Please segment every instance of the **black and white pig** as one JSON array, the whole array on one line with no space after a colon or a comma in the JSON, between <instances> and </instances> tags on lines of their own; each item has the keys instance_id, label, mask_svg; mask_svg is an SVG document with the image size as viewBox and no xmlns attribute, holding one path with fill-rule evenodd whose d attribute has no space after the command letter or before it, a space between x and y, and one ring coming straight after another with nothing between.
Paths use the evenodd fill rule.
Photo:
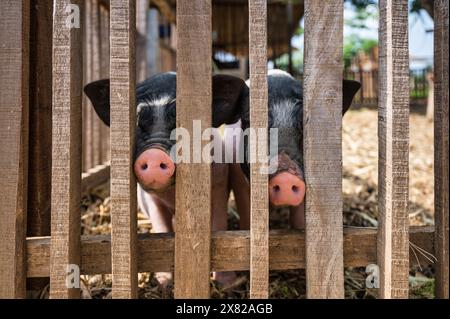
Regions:
<instances>
[{"instance_id":1,"label":"black and white pig","mask_svg":"<svg viewBox=\"0 0 450 319\"><path fill-rule=\"evenodd\" d=\"M269 174L269 198L271 208L289 207L290 213L290 224L291 228L299 229L304 228L305 219L304 210L304 201L306 190L304 178L303 153L303 96L301 83L286 72L281 70L269 70L268 75L268 127L278 129L278 149L276 153L278 165L275 172ZM360 83L349 80L343 80L343 107L342 114L344 115L351 105L354 96L360 88ZM249 151L248 139L241 136L239 143L243 143L240 148L244 152L241 167L248 179L249 176L248 149ZM245 131L249 126L249 108L241 111L242 130ZM241 105L248 108L248 103ZM247 86L251 85L248 79Z\"/></svg>"},{"instance_id":2,"label":"black and white pig","mask_svg":"<svg viewBox=\"0 0 450 319\"><path fill-rule=\"evenodd\" d=\"M136 142L134 157L134 171L138 184L138 201L140 209L150 219L154 233L174 232L175 194L175 175L176 165L170 156L171 147L177 142L170 139L171 133L176 127L176 73L170 72L156 75L137 85L136 100L137 113ZM238 164L212 163L212 231L227 230L227 207L230 189L234 191L237 206L240 216L240 229L249 229L249 186ZM222 75L215 75L212 80L213 88L213 126L217 128L223 124L233 124L241 117L240 111L248 107L240 105L248 103L248 88L243 80L232 76ZM98 115L106 125L110 125L110 93L109 80L102 80L87 84L84 90L91 101ZM214 278L220 282L227 283L232 282L235 278L234 272L213 273ZM156 277L163 287L171 281L171 273L157 273Z\"/></svg>"}]
</instances>

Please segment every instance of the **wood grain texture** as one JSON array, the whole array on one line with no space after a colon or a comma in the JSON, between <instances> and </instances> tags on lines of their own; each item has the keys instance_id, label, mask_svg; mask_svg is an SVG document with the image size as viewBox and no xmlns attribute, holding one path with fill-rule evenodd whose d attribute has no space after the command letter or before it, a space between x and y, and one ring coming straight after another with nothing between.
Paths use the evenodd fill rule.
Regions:
<instances>
[{"instance_id":1,"label":"wood grain texture","mask_svg":"<svg viewBox=\"0 0 450 319\"><path fill-rule=\"evenodd\" d=\"M69 4L76 4L83 10L82 1L65 1L55 1L54 9L53 32L53 98L52 121L52 177L51 210L51 235L50 278L50 298L79 298L79 289L66 287L67 266L71 264L80 265L80 220L81 160L81 104L82 82L82 52L81 47L82 33L80 29L72 28L67 23L70 12L65 11Z\"/></svg>"},{"instance_id":2,"label":"wood grain texture","mask_svg":"<svg viewBox=\"0 0 450 319\"><path fill-rule=\"evenodd\" d=\"M110 21L109 10L101 5L100 8L100 15L101 51L101 63L100 76L102 79L109 78L110 74ZM101 138L102 158L102 163L110 161L110 134L109 127L102 124Z\"/></svg>"},{"instance_id":3,"label":"wood grain texture","mask_svg":"<svg viewBox=\"0 0 450 319\"><path fill-rule=\"evenodd\" d=\"M209 298L211 216L211 168L209 163L179 163L176 169L176 213L175 252L175 298ZM212 73L211 4L211 0L179 0L177 4L177 23L178 27L177 38L178 47L177 58L177 126L186 129L193 137L193 120L199 120L203 129L211 127L212 84L211 77Z\"/></svg>"},{"instance_id":4,"label":"wood grain texture","mask_svg":"<svg viewBox=\"0 0 450 319\"><path fill-rule=\"evenodd\" d=\"M250 231L228 231L226 232L213 232L211 240L211 271L246 271L250 269ZM270 230L269 264L270 270L297 269L305 268L305 237L303 231L293 230ZM174 271L174 250L175 242L173 234L168 233L164 234L138 234L138 272ZM364 267L377 261L377 228L358 228L349 227L344 229L344 267ZM81 259L81 274L106 274L111 273L111 239L109 235L82 236ZM50 238L46 237L27 238L27 277L39 277L48 276L49 272ZM427 251L433 251L434 227L429 226L425 227L410 227L410 241ZM421 266L427 266L429 261L419 256ZM411 263L416 263L415 258L411 253Z\"/></svg>"},{"instance_id":5,"label":"wood grain texture","mask_svg":"<svg viewBox=\"0 0 450 319\"><path fill-rule=\"evenodd\" d=\"M133 171L133 156L135 140L136 104L135 49L135 41L136 9L134 0L110 0L110 19L111 41L110 47L111 119L110 133L111 137L111 192L112 262L113 298L137 298L137 269L136 246L137 226L136 183Z\"/></svg>"},{"instance_id":6,"label":"wood grain texture","mask_svg":"<svg viewBox=\"0 0 450 319\"><path fill-rule=\"evenodd\" d=\"M304 113L303 117L304 137L304 157L306 188L306 263L307 298L344 298L343 263L343 222L342 213L343 209L342 190L342 126L343 30L343 2L306 0L305 5L305 53L304 76Z\"/></svg>"},{"instance_id":7,"label":"wood grain texture","mask_svg":"<svg viewBox=\"0 0 450 319\"><path fill-rule=\"evenodd\" d=\"M90 82L102 79L101 78L101 65L100 22L100 6L98 0L91 0L90 23L90 33L92 61L91 59L91 77ZM92 163L93 167L102 164L102 149L101 145L102 139L102 126L104 125L100 118L93 111L92 120L92 145L90 146L92 149Z\"/></svg>"},{"instance_id":8,"label":"wood grain texture","mask_svg":"<svg viewBox=\"0 0 450 319\"><path fill-rule=\"evenodd\" d=\"M150 2L149 0L137 0L136 5L137 14L136 25L137 32L136 57L136 67L137 81L140 82L144 80L148 77L147 56L147 34L148 14L149 10Z\"/></svg>"},{"instance_id":9,"label":"wood grain texture","mask_svg":"<svg viewBox=\"0 0 450 319\"><path fill-rule=\"evenodd\" d=\"M0 94L0 215L0 298L24 298L26 278L25 249L27 202L28 141L29 65L29 0L19 1L0 1L0 79L1 83Z\"/></svg>"},{"instance_id":10,"label":"wood grain texture","mask_svg":"<svg viewBox=\"0 0 450 319\"><path fill-rule=\"evenodd\" d=\"M29 149L28 194L27 236L45 236L50 235L51 180L52 134L52 41L52 23L53 1L45 0L31 0L30 5L30 94Z\"/></svg>"},{"instance_id":11,"label":"wood grain texture","mask_svg":"<svg viewBox=\"0 0 450 319\"><path fill-rule=\"evenodd\" d=\"M380 68L379 73L378 131L379 147L378 205L379 213L378 264L380 268L380 298L408 298L409 252L408 232L409 222L408 216L409 180L409 67L408 40L408 3L404 0L380 0L379 4L380 10L379 44L380 48L379 59Z\"/></svg>"},{"instance_id":12,"label":"wood grain texture","mask_svg":"<svg viewBox=\"0 0 450 319\"><path fill-rule=\"evenodd\" d=\"M251 160L250 169L251 173L250 178L250 198L251 218L250 235L251 240L250 259L250 298L255 299L259 298L264 299L268 298L269 289L269 209L268 186L268 174L260 170L269 163L262 163L262 158ZM268 95L267 72L267 4L265 0L249 0L249 39L250 71L250 125L253 130L250 134L257 134L258 130L268 128ZM257 154L268 154L267 139L267 134L258 134Z\"/></svg>"},{"instance_id":13,"label":"wood grain texture","mask_svg":"<svg viewBox=\"0 0 450 319\"><path fill-rule=\"evenodd\" d=\"M434 113L434 123L435 153L434 157L435 183L435 225L436 229L435 248L435 254L438 260L436 266L436 275L435 292L437 298L449 299L449 189L448 187L449 175L449 88L448 84L449 72L449 0L436 0L434 3L434 19L435 23L434 32L434 48L435 52L434 67Z\"/></svg>"}]
</instances>

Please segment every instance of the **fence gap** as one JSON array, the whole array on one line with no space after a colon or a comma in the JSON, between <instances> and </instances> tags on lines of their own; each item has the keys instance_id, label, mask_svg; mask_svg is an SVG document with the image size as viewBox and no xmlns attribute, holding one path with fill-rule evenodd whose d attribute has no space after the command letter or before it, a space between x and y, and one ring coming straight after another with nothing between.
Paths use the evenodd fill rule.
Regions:
<instances>
[{"instance_id":1,"label":"fence gap","mask_svg":"<svg viewBox=\"0 0 450 319\"><path fill-rule=\"evenodd\" d=\"M448 58L449 52L449 0L436 0L434 3L434 19L435 23L434 32L434 98L434 123L435 153L434 157L435 183L435 252L437 259L436 270L435 293L437 298L449 299L449 191L448 187L449 175L449 169L448 165L449 161L449 120L448 116L449 108L448 72L449 68Z\"/></svg>"},{"instance_id":2,"label":"fence gap","mask_svg":"<svg viewBox=\"0 0 450 319\"><path fill-rule=\"evenodd\" d=\"M101 45L101 60L100 77L103 79L108 78L110 74L110 28L110 23L109 7L105 7L101 5L100 8L100 23ZM101 146L102 150L102 163L105 163L110 160L110 131L108 126L102 124L101 134L102 136Z\"/></svg>"},{"instance_id":3,"label":"fence gap","mask_svg":"<svg viewBox=\"0 0 450 319\"><path fill-rule=\"evenodd\" d=\"M249 0L249 22L250 88L250 124L253 131L249 134L254 134L258 136L257 152L267 154L267 134L258 134L258 129L266 129L268 125L268 95L267 72L267 0ZM251 183L250 204L251 209L250 246L250 298L268 298L269 290L269 248L268 175L260 171L268 164L261 162L262 158L256 158L256 162L250 163L251 171L250 179Z\"/></svg>"},{"instance_id":4,"label":"fence gap","mask_svg":"<svg viewBox=\"0 0 450 319\"><path fill-rule=\"evenodd\" d=\"M178 163L176 173L176 210L175 251L175 298L208 298L210 294L210 255L211 223L211 165L206 163ZM211 1L207 0L178 0L177 5L177 41L178 45L177 60L177 127L181 127L187 130L193 138L193 120L200 120L202 129L211 127L212 117L211 109L212 99L212 74ZM202 145L208 142L203 140Z\"/></svg>"},{"instance_id":5,"label":"fence gap","mask_svg":"<svg viewBox=\"0 0 450 319\"><path fill-rule=\"evenodd\" d=\"M71 5L77 5L82 13L82 1L55 1L54 7L53 30L53 74L52 143L52 181L51 204L51 236L50 269L50 298L79 298L79 288L72 288L66 284L67 275L71 270L76 277L76 267L80 265L80 244L81 160L81 105L82 83L82 30L70 25L70 12L66 9ZM76 286L77 278L72 282Z\"/></svg>"},{"instance_id":6,"label":"fence gap","mask_svg":"<svg viewBox=\"0 0 450 319\"><path fill-rule=\"evenodd\" d=\"M305 0L305 53L304 76L304 113L303 117L304 137L304 156L306 188L306 286L308 298L344 298L343 238L342 164L342 109L343 47L343 1L336 2Z\"/></svg>"},{"instance_id":7,"label":"fence gap","mask_svg":"<svg viewBox=\"0 0 450 319\"><path fill-rule=\"evenodd\" d=\"M2 85L0 92L0 192L1 196L0 217L0 298L26 298L26 267L25 252L27 201L28 130L29 74L28 70L29 62L29 1L0 1L0 78Z\"/></svg>"},{"instance_id":8,"label":"fence gap","mask_svg":"<svg viewBox=\"0 0 450 319\"><path fill-rule=\"evenodd\" d=\"M379 86L378 119L379 156L378 197L379 223L378 246L378 265L380 269L380 298L408 298L409 252L409 221L408 217L409 179L409 64L408 37L408 2L403 0L380 0L379 45Z\"/></svg>"},{"instance_id":9,"label":"fence gap","mask_svg":"<svg viewBox=\"0 0 450 319\"><path fill-rule=\"evenodd\" d=\"M135 0L110 0L110 28L111 32L110 45L110 78L111 124L110 128L111 144L111 189L112 263L113 298L137 298L137 259L136 254L137 240L137 212L136 183L133 171L133 155L135 139L136 107L135 70L135 27L136 15Z\"/></svg>"}]
</instances>

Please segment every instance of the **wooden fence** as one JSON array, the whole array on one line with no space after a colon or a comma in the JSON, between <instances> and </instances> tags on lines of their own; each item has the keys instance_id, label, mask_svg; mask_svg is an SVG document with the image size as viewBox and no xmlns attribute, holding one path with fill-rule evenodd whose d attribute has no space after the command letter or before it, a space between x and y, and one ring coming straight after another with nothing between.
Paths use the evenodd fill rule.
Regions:
<instances>
[{"instance_id":1,"label":"wooden fence","mask_svg":"<svg viewBox=\"0 0 450 319\"><path fill-rule=\"evenodd\" d=\"M251 164L251 231L210 232L210 166L206 164L182 164L177 167L176 200L176 234L136 234L136 184L132 170L132 151L134 146L136 61L135 46L136 1L132 0L111 0L109 9L110 61L99 61L110 66L111 92L111 164L112 236L80 236L80 197L82 190L82 115L89 117L87 109L82 110L83 64L98 63L99 50L106 52L104 33L87 35L83 50L83 29L67 27L68 5L78 5L82 13L86 5L95 6L96 1L60 0L55 2L53 18L52 79L52 117L51 236L27 237L27 181L40 154L28 151L36 135L30 135L29 109L40 105L30 93L33 88L29 45L31 19L29 0L12 0L0 2L0 137L0 297L15 298L26 296L26 278L50 277L50 298L76 298L80 296L79 289L66 286L67 265L80 265L81 274L112 273L114 298L136 298L138 272L175 271L175 298L208 298L210 271L250 270L250 297L268 298L268 269L307 269L307 298L344 298L344 267L378 264L380 268L380 296L384 298L408 298L409 241L435 254L438 258L436 270L436 297L448 299L448 237L449 233L448 172L448 0L435 0L435 227L410 228L408 221L408 133L409 95L408 52L408 4L406 0L380 0L379 141L379 228L343 228L341 111L334 106L342 103L343 2L305 0L304 141L305 174L308 192L306 204L306 230L269 230L267 176L259 173L260 164ZM177 123L191 132L193 119L200 119L207 128L211 122L211 23L211 0L178 0L176 13L177 35ZM266 31L267 0L249 0L250 94L250 120L252 126L265 128L267 124ZM96 13L89 21L107 30L108 24L103 15ZM104 132L91 120L91 141ZM91 162L97 163L108 151L106 145L99 154L91 154ZM92 66L89 80L106 74ZM42 62L41 66L48 74L50 66Z\"/></svg>"}]
</instances>

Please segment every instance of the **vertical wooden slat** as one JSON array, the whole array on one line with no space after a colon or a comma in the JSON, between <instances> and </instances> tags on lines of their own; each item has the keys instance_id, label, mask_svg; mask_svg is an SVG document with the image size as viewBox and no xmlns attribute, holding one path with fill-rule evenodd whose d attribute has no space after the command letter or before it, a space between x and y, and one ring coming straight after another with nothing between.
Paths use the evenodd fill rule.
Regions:
<instances>
[{"instance_id":1,"label":"vertical wooden slat","mask_svg":"<svg viewBox=\"0 0 450 319\"><path fill-rule=\"evenodd\" d=\"M448 85L449 69L448 57L449 53L449 0L436 0L434 3L434 19L435 23L434 32L434 48L435 52L434 63L434 104L434 127L435 149L434 168L435 174L435 254L438 260L436 266L436 275L435 292L437 298L449 299L449 190L448 186L449 176L449 89Z\"/></svg>"},{"instance_id":2,"label":"vertical wooden slat","mask_svg":"<svg viewBox=\"0 0 450 319\"><path fill-rule=\"evenodd\" d=\"M110 38L109 23L110 25L109 10L101 5L100 13L101 11L100 20L101 46L101 65L100 76L102 79L109 78L110 74ZM102 138L101 142L102 152L102 163L109 161L110 157L110 134L109 129L106 125L102 125Z\"/></svg>"},{"instance_id":3,"label":"vertical wooden slat","mask_svg":"<svg viewBox=\"0 0 450 319\"><path fill-rule=\"evenodd\" d=\"M147 65L147 28L149 8L149 0L137 0L137 18L136 22L137 34L137 43L136 62L137 71L136 69L137 77L137 81L140 82L144 80L148 77L147 70L148 70Z\"/></svg>"},{"instance_id":4,"label":"vertical wooden slat","mask_svg":"<svg viewBox=\"0 0 450 319\"><path fill-rule=\"evenodd\" d=\"M29 49L28 45L29 35L29 0L0 1L0 142L0 282L0 298L24 298L26 290L25 240L26 236L27 186L28 144L28 130L29 74L28 69Z\"/></svg>"},{"instance_id":5,"label":"vertical wooden slat","mask_svg":"<svg viewBox=\"0 0 450 319\"><path fill-rule=\"evenodd\" d=\"M260 170L265 166L261 161L261 157L256 161L252 161L251 166L251 192L250 196L251 202L251 219L250 238L251 242L250 253L250 298L268 298L269 270L269 241L268 232L269 228L268 197L268 175ZM268 124L268 95L267 72L267 5L266 0L249 0L249 13L250 77L250 121L251 127L254 131L250 134L256 133L260 129L265 129ZM263 148L267 154L267 140L264 139L265 135L258 134L260 139L258 142L258 148Z\"/></svg>"},{"instance_id":6,"label":"vertical wooden slat","mask_svg":"<svg viewBox=\"0 0 450 319\"><path fill-rule=\"evenodd\" d=\"M71 264L80 265L80 214L81 172L81 104L82 82L82 33L80 29L70 26L70 13L67 9L69 5L77 5L82 13L82 1L61 0L55 1L54 8L53 37L53 72L52 151L51 232L50 273L50 298L79 298L79 288L68 288L66 284L67 266Z\"/></svg>"},{"instance_id":7,"label":"vertical wooden slat","mask_svg":"<svg viewBox=\"0 0 450 319\"><path fill-rule=\"evenodd\" d=\"M112 209L111 213L112 233L112 264L113 298L137 298L137 269L136 246L137 228L136 183L132 168L135 137L136 109L135 74L135 35L136 17L135 0L110 0L110 19L111 41L110 50L111 58L110 63L111 67L110 71L111 123L110 129L111 139L111 199Z\"/></svg>"},{"instance_id":8,"label":"vertical wooden slat","mask_svg":"<svg viewBox=\"0 0 450 319\"><path fill-rule=\"evenodd\" d=\"M91 168L95 166L93 162L93 125L94 111L90 101L85 94L83 96L83 171L87 171ZM84 0L85 5L83 25L84 25L83 53L84 57L83 67L84 71L83 76L83 81L85 85L92 81L92 66L93 62L92 45L92 34L91 30L92 28L91 24L92 0Z\"/></svg>"},{"instance_id":9,"label":"vertical wooden slat","mask_svg":"<svg viewBox=\"0 0 450 319\"><path fill-rule=\"evenodd\" d=\"M380 298L408 298L409 247L408 218L409 142L409 64L408 41L408 0L380 0L379 44L380 48L379 61L379 96L378 109L379 166L378 187L379 197L378 204L379 210L378 255L378 264L380 268Z\"/></svg>"},{"instance_id":10,"label":"vertical wooden slat","mask_svg":"<svg viewBox=\"0 0 450 319\"><path fill-rule=\"evenodd\" d=\"M181 163L177 165L176 178L176 220L175 243L175 298L209 298L210 263L211 213L211 169L209 164L203 163ZM193 130L193 120L200 120L203 129L211 127L212 116L211 109L212 98L211 27L211 0L179 0L177 4L177 22L178 28L177 39L178 47L177 70L177 127L181 127L189 131L191 137Z\"/></svg>"},{"instance_id":11,"label":"vertical wooden slat","mask_svg":"<svg viewBox=\"0 0 450 319\"><path fill-rule=\"evenodd\" d=\"M100 23L99 0L91 0L90 25L91 29L90 30L92 62L91 67L91 77L90 81L95 81L100 79L100 71L101 65L100 54L101 50L100 45ZM92 110L92 145L90 146L92 150L92 161L94 166L102 164L101 159L102 154L101 141L101 128L102 122L98 116ZM94 109L90 106L91 110Z\"/></svg>"},{"instance_id":12,"label":"vertical wooden slat","mask_svg":"<svg viewBox=\"0 0 450 319\"><path fill-rule=\"evenodd\" d=\"M30 0L30 75L29 140L28 190L27 219L27 236L50 236L51 194L51 189L52 125L52 31L53 0ZM40 292L49 282L49 278L28 278L27 283L27 290L36 292Z\"/></svg>"},{"instance_id":13,"label":"vertical wooden slat","mask_svg":"<svg viewBox=\"0 0 450 319\"><path fill-rule=\"evenodd\" d=\"M343 209L342 190L342 120L343 36L343 1L326 1L306 0L305 5L305 53L304 76L304 113L303 117L304 133L304 156L306 187L306 286L308 298L344 298L343 269L343 222L342 213Z\"/></svg>"}]
</instances>

